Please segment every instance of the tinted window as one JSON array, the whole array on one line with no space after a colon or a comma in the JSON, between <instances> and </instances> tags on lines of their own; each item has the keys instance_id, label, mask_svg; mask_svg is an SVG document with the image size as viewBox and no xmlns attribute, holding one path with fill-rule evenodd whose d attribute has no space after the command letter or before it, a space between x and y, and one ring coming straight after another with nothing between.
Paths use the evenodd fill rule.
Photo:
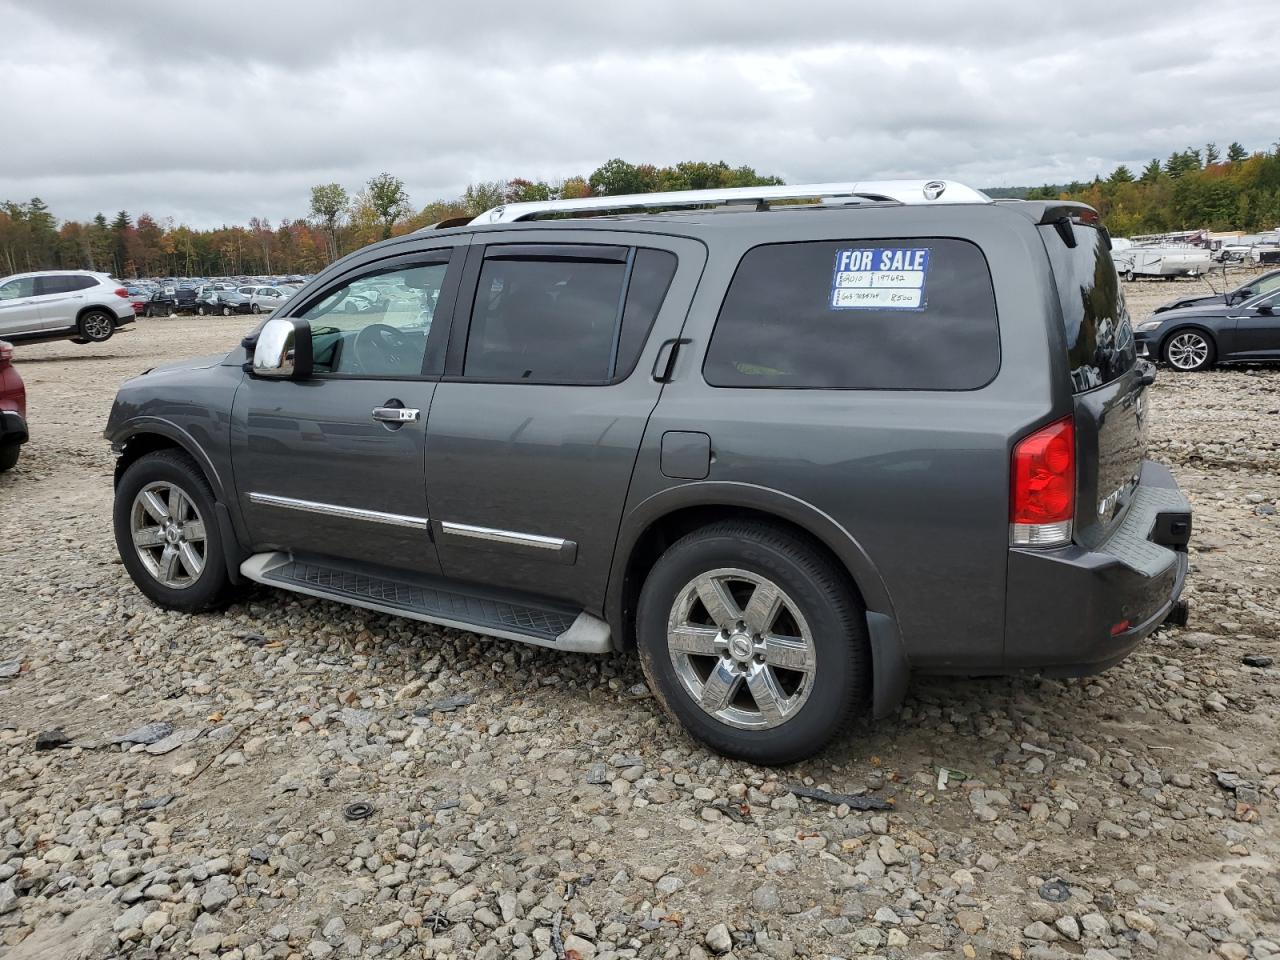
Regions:
<instances>
[{"instance_id":1,"label":"tinted window","mask_svg":"<svg viewBox=\"0 0 1280 960\"><path fill-rule=\"evenodd\" d=\"M849 389L967 390L981 387L992 379L999 368L999 341L994 292L985 258L975 245L954 239L916 239L904 240L812 242L758 246L747 253L737 268L718 317L704 366L705 379L714 386Z\"/></svg>"},{"instance_id":2,"label":"tinted window","mask_svg":"<svg viewBox=\"0 0 1280 960\"><path fill-rule=\"evenodd\" d=\"M671 252L642 248L635 251L622 320L615 370L612 379L621 379L630 375L642 351L652 325L663 302L675 272L677 259Z\"/></svg>"},{"instance_id":3,"label":"tinted window","mask_svg":"<svg viewBox=\"0 0 1280 960\"><path fill-rule=\"evenodd\" d=\"M413 376L421 374L436 307L448 264L444 263L400 267L367 274L331 290L299 316L309 321L312 331L315 372L355 376Z\"/></svg>"},{"instance_id":4,"label":"tinted window","mask_svg":"<svg viewBox=\"0 0 1280 960\"><path fill-rule=\"evenodd\" d=\"M38 295L62 294L84 288L78 283L82 278L71 276L46 276L36 278L36 291Z\"/></svg>"},{"instance_id":5,"label":"tinted window","mask_svg":"<svg viewBox=\"0 0 1280 960\"><path fill-rule=\"evenodd\" d=\"M523 256L516 245L487 253L478 282L464 363L464 375L477 378L532 382L604 382L610 379L627 265L625 248L600 248L593 254L583 246L562 257L546 252L553 248L539 246L540 253Z\"/></svg>"},{"instance_id":6,"label":"tinted window","mask_svg":"<svg viewBox=\"0 0 1280 960\"><path fill-rule=\"evenodd\" d=\"M1040 227L1053 271L1062 311L1070 370L1075 391L1082 392L1112 382L1133 367L1136 360L1135 345L1123 294L1110 252L1108 239L1104 232L1087 224L1071 223L1076 245L1070 248L1055 226Z\"/></svg>"}]
</instances>

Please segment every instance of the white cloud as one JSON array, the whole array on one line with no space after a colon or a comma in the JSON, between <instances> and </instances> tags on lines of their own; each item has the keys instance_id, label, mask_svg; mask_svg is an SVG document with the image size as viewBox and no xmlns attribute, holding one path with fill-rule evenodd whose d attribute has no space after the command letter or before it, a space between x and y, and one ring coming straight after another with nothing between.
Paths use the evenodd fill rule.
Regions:
<instances>
[{"instance_id":1,"label":"white cloud","mask_svg":"<svg viewBox=\"0 0 1280 960\"><path fill-rule=\"evenodd\" d=\"M233 2L202 6L117 1L107 22L93 0L67 0L38 6L0 1L6 37L1 60L0 200L41 196L61 217L82 218L123 208L202 226L305 215L310 185L335 179L353 189L382 169L403 177L416 204L456 195L472 179L582 175L612 156L663 164L685 159L723 159L798 181L893 176L947 176L980 186L1080 179L1211 140L1265 149L1280 127L1280 104L1241 56L1241 38L1271 36L1280 24L1280 7L1268 0L1242 0L1210 16L1155 15L1100 0L1053 4L924 2L878 6L801 0L766 11L758 4L651 2L626 6L583 2L495 5L460 3Z\"/></svg>"}]
</instances>

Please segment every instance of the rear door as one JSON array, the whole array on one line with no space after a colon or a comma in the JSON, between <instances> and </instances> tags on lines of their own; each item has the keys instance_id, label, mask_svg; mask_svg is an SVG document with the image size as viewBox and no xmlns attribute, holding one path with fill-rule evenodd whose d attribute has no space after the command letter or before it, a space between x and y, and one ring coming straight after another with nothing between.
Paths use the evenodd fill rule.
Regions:
<instances>
[{"instance_id":1,"label":"rear door","mask_svg":"<svg viewBox=\"0 0 1280 960\"><path fill-rule=\"evenodd\" d=\"M97 284L91 277L72 275L39 276L36 280L36 299L40 313L40 327L46 330L59 330L68 328L75 324L77 314L85 302L85 290Z\"/></svg>"},{"instance_id":2,"label":"rear door","mask_svg":"<svg viewBox=\"0 0 1280 960\"><path fill-rule=\"evenodd\" d=\"M1042 225L1039 229L1053 272L1059 300L1069 370L1074 397L1078 463L1075 539L1087 547L1102 542L1121 518L1135 488L1146 449L1146 384L1137 360L1133 336L1123 292L1111 258L1109 237L1101 227L1075 218L1064 226Z\"/></svg>"},{"instance_id":3,"label":"rear door","mask_svg":"<svg viewBox=\"0 0 1280 960\"><path fill-rule=\"evenodd\" d=\"M427 487L444 574L459 580L536 593L600 612L619 523L641 437L662 388L651 372L663 342L677 337L706 256L702 245L691 240L658 236L555 230L488 234L470 250L445 372L432 406L427 439Z\"/></svg>"}]
</instances>

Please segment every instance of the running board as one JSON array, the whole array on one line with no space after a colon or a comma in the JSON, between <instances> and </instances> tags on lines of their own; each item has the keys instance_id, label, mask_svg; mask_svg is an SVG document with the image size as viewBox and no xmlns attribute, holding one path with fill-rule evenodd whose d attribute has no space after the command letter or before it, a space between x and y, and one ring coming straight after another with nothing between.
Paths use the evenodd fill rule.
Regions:
<instances>
[{"instance_id":1,"label":"running board","mask_svg":"<svg viewBox=\"0 0 1280 960\"><path fill-rule=\"evenodd\" d=\"M241 564L240 573L246 578L265 585L385 613L492 636L570 652L603 654L612 651L611 632L606 622L586 612L517 603L426 583L414 583L306 560L299 560L282 551L255 554Z\"/></svg>"}]
</instances>

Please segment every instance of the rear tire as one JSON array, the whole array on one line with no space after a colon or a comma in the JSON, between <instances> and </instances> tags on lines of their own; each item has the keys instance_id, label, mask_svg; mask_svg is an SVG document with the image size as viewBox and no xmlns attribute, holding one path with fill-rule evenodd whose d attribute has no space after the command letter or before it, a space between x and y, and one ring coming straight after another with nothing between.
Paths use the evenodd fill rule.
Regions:
<instances>
[{"instance_id":1,"label":"rear tire","mask_svg":"<svg viewBox=\"0 0 1280 960\"><path fill-rule=\"evenodd\" d=\"M17 443L7 443L5 444L0 444L0 473L1 473L13 468L17 463L19 458L21 445Z\"/></svg>"},{"instance_id":2,"label":"rear tire","mask_svg":"<svg viewBox=\"0 0 1280 960\"><path fill-rule=\"evenodd\" d=\"M637 637L642 668L663 709L700 741L721 754L756 764L773 765L792 763L816 753L843 732L867 702L872 668L864 612L845 573L808 538L782 527L760 522L725 521L693 531L663 553L648 575L641 592L637 614Z\"/></svg>"},{"instance_id":3,"label":"rear tire","mask_svg":"<svg viewBox=\"0 0 1280 960\"><path fill-rule=\"evenodd\" d=\"M94 309L85 312L78 321L79 336L88 342L101 343L110 339L114 332L116 319L110 312L100 309Z\"/></svg>"},{"instance_id":4,"label":"rear tire","mask_svg":"<svg viewBox=\"0 0 1280 960\"><path fill-rule=\"evenodd\" d=\"M231 311L230 307L224 305L221 310L222 316L226 317L231 315Z\"/></svg>"},{"instance_id":5,"label":"rear tire","mask_svg":"<svg viewBox=\"0 0 1280 960\"><path fill-rule=\"evenodd\" d=\"M113 513L115 539L123 564L142 593L160 607L191 613L218 607L229 597L231 583L226 568L226 552L217 520L213 490L195 462L186 453L168 448L142 456L126 469L116 489Z\"/></svg>"},{"instance_id":6,"label":"rear tire","mask_svg":"<svg viewBox=\"0 0 1280 960\"><path fill-rule=\"evenodd\" d=\"M254 303L255 304L251 304L251 312L254 314L261 314L261 309L258 304Z\"/></svg>"},{"instance_id":7,"label":"rear tire","mask_svg":"<svg viewBox=\"0 0 1280 960\"><path fill-rule=\"evenodd\" d=\"M206 316L206 311L204 306L199 306L196 310L197 315L202 316Z\"/></svg>"},{"instance_id":8,"label":"rear tire","mask_svg":"<svg viewBox=\"0 0 1280 960\"><path fill-rule=\"evenodd\" d=\"M1180 372L1194 372L1204 370L1212 366L1216 358L1216 347L1211 337L1199 330L1184 328L1175 330L1166 338L1162 351L1163 358L1167 365Z\"/></svg>"}]
</instances>

